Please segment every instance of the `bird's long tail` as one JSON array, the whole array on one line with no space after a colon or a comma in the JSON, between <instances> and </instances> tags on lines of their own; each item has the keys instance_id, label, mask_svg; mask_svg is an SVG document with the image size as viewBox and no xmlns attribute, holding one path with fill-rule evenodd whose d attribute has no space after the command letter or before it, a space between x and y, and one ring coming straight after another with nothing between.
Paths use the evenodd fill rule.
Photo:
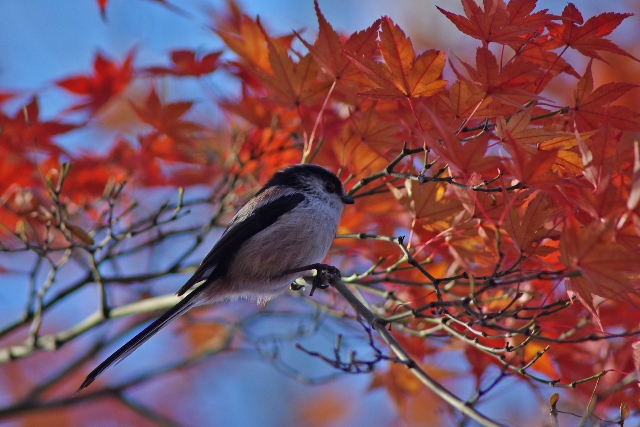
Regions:
<instances>
[{"instance_id":1,"label":"bird's long tail","mask_svg":"<svg viewBox=\"0 0 640 427\"><path fill-rule=\"evenodd\" d=\"M76 394L87 387L103 372L111 366L118 363L124 359L149 339L172 321L187 311L195 305L197 301L195 297L199 294L198 289L196 289L162 315L106 359L89 374L76 392Z\"/></svg>"}]
</instances>

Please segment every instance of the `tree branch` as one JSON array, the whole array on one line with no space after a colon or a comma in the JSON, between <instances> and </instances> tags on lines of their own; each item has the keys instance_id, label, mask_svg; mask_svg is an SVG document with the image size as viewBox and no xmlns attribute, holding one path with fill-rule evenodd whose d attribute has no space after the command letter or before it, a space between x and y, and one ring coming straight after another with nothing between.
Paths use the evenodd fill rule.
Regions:
<instances>
[{"instance_id":1,"label":"tree branch","mask_svg":"<svg viewBox=\"0 0 640 427\"><path fill-rule=\"evenodd\" d=\"M412 373L421 382L430 390L462 414L473 419L482 425L488 427L501 427L502 425L490 419L479 412L456 396L427 374L410 356L385 327L385 322L369 310L347 287L342 280L334 280L332 283L333 287L338 291L351 307L375 329L381 337L383 341L387 344L400 360Z\"/></svg>"}]
</instances>

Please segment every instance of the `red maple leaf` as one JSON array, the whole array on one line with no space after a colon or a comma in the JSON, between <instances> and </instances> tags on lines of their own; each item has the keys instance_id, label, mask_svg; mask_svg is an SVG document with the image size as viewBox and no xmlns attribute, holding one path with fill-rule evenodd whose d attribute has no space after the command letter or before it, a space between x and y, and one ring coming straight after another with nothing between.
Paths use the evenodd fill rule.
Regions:
<instances>
[{"instance_id":1,"label":"red maple leaf","mask_svg":"<svg viewBox=\"0 0 640 427\"><path fill-rule=\"evenodd\" d=\"M622 133L611 127L609 119L603 123L603 125L596 134L595 138L591 138L588 145L580 136L576 130L575 135L581 159L584 166L584 170L583 175L592 185L596 191L596 195L600 195L604 192L610 193L615 193L610 185L615 163L614 159L616 158L620 140ZM588 194L580 198L581 201L595 201Z\"/></svg>"},{"instance_id":2,"label":"red maple leaf","mask_svg":"<svg viewBox=\"0 0 640 427\"><path fill-rule=\"evenodd\" d=\"M154 75L171 75L180 77L189 76L198 77L202 75L211 73L217 69L218 65L217 61L223 51L212 52L205 55L200 55L193 51L185 50L175 50L170 53L172 63L170 67L150 67L143 70Z\"/></svg>"},{"instance_id":3,"label":"red maple leaf","mask_svg":"<svg viewBox=\"0 0 640 427\"><path fill-rule=\"evenodd\" d=\"M353 132L360 140L374 151L384 157L397 146L401 129L401 127L395 117L386 116L383 112L377 111L373 105L363 112L359 111L355 112L350 118L350 127Z\"/></svg>"},{"instance_id":4,"label":"red maple leaf","mask_svg":"<svg viewBox=\"0 0 640 427\"><path fill-rule=\"evenodd\" d=\"M579 131L591 130L599 128L606 116L612 125L620 130L640 131L640 113L623 106L614 106L608 105L639 85L623 82L615 82L607 83L595 89L591 69L592 61L590 61L584 75L578 82L575 94L575 103L571 109L576 127Z\"/></svg>"},{"instance_id":5,"label":"red maple leaf","mask_svg":"<svg viewBox=\"0 0 640 427\"><path fill-rule=\"evenodd\" d=\"M610 12L591 17L585 23L581 14L573 3L569 3L563 11L562 16L565 19L563 24L552 23L550 22L546 24L551 38L555 40L559 46L565 46L565 48L572 48L577 50L584 55L592 58L599 59L606 62L596 51L606 51L626 56L637 61L639 60L628 53L609 40L602 37L609 35L626 18L633 15L632 13L614 13Z\"/></svg>"},{"instance_id":6,"label":"red maple leaf","mask_svg":"<svg viewBox=\"0 0 640 427\"><path fill-rule=\"evenodd\" d=\"M463 145L461 141L454 133L451 129L444 124L437 114L425 107L425 109L435 130L440 138L438 141L432 139L429 143L429 148L435 153L455 171L470 175L472 171L483 171L493 166L497 163L496 158L492 156L484 156L487 149L487 144L486 140L478 139L472 139L468 141Z\"/></svg>"},{"instance_id":7,"label":"red maple leaf","mask_svg":"<svg viewBox=\"0 0 640 427\"><path fill-rule=\"evenodd\" d=\"M121 93L129 84L133 76L134 71L132 67L132 63L135 51L131 50L120 65L115 62L108 59L100 53L97 54L94 61L94 74L90 75L78 75L61 80L56 82L57 85L72 93L83 97L83 101L71 107L69 111L88 110L92 116L114 96Z\"/></svg>"},{"instance_id":8,"label":"red maple leaf","mask_svg":"<svg viewBox=\"0 0 640 427\"><path fill-rule=\"evenodd\" d=\"M491 51L482 47L476 50L476 68L462 61L469 74L473 83L484 90L486 94L506 104L513 105L519 108L525 103L540 98L530 90L536 90L536 83L543 72L538 65L517 57L503 67L499 67L497 60Z\"/></svg>"},{"instance_id":9,"label":"red maple leaf","mask_svg":"<svg viewBox=\"0 0 640 427\"><path fill-rule=\"evenodd\" d=\"M4 101L6 101L13 98L15 95L14 93L2 90L0 90L0 106L6 102Z\"/></svg>"},{"instance_id":10,"label":"red maple leaf","mask_svg":"<svg viewBox=\"0 0 640 427\"><path fill-rule=\"evenodd\" d=\"M466 79L462 79L454 82L448 91L448 94L444 92L438 95L448 110L457 118L468 118L472 115L476 118L494 117L500 113L491 108L492 99L486 96L486 92L481 88Z\"/></svg>"},{"instance_id":11,"label":"red maple leaf","mask_svg":"<svg viewBox=\"0 0 640 427\"><path fill-rule=\"evenodd\" d=\"M640 265L638 261L640 254L637 249L633 251L617 242L614 230L615 221L611 220L592 222L584 226L571 216L567 220L560 243L561 262L567 267L578 270L581 275L568 278L568 288L576 294L592 313L597 322L601 323L593 303L592 294L621 301L629 301L629 294L639 295L631 278L640 274Z\"/></svg>"},{"instance_id":12,"label":"red maple leaf","mask_svg":"<svg viewBox=\"0 0 640 427\"><path fill-rule=\"evenodd\" d=\"M447 81L441 79L445 62L444 53L436 50L428 50L416 57L411 40L404 33L390 18L384 17L381 22L381 27L379 47L385 64L377 62L358 54L344 50L344 54L378 86L364 92L363 94L377 99L386 100L413 98L429 96L436 94L446 86Z\"/></svg>"},{"instance_id":13,"label":"red maple leaf","mask_svg":"<svg viewBox=\"0 0 640 427\"><path fill-rule=\"evenodd\" d=\"M537 191L528 197L525 203L520 206L509 209L506 213L504 227L509 234L518 249L523 253L529 250L532 245L548 235L550 231L543 226L551 218L550 211L551 206L545 193Z\"/></svg>"},{"instance_id":14,"label":"red maple leaf","mask_svg":"<svg viewBox=\"0 0 640 427\"><path fill-rule=\"evenodd\" d=\"M40 112L37 98L33 97L30 102L20 109L11 117L0 112L0 143L5 147L16 153L37 152L48 152L54 154L58 154L66 152L51 138L70 131L79 127L78 125L56 121L40 121Z\"/></svg>"},{"instance_id":15,"label":"red maple leaf","mask_svg":"<svg viewBox=\"0 0 640 427\"><path fill-rule=\"evenodd\" d=\"M544 36L539 36L531 40L525 41L521 39L518 43L513 43L509 45L516 51L515 55L529 62L539 65L541 69L548 70L545 78L549 79L562 72L569 74L579 79L580 76L571 65L557 54L550 51L557 48L557 43L547 35Z\"/></svg>"},{"instance_id":16,"label":"red maple leaf","mask_svg":"<svg viewBox=\"0 0 640 427\"><path fill-rule=\"evenodd\" d=\"M287 113L278 108L274 108L273 104L255 95L248 89L246 84L243 84L239 99L222 99L218 104L226 110L242 118L258 128L269 128L272 124L275 116Z\"/></svg>"},{"instance_id":17,"label":"red maple leaf","mask_svg":"<svg viewBox=\"0 0 640 427\"><path fill-rule=\"evenodd\" d=\"M103 20L106 20L106 7L108 0L96 0L100 10L101 16Z\"/></svg>"},{"instance_id":18,"label":"red maple leaf","mask_svg":"<svg viewBox=\"0 0 640 427\"><path fill-rule=\"evenodd\" d=\"M474 0L462 0L463 7L467 17L449 12L439 7L438 8L445 16L453 22L460 31L482 41L485 47L490 42L505 43L522 41L521 36L536 31L537 27L546 23L550 20L560 18L553 15L547 14L547 8L532 14L531 13L535 8L537 0L511 0L507 6L503 0L483 0L484 11L478 6Z\"/></svg>"},{"instance_id":19,"label":"red maple leaf","mask_svg":"<svg viewBox=\"0 0 640 427\"><path fill-rule=\"evenodd\" d=\"M144 104L140 106L131 104L138 117L144 122L154 127L160 133L168 136L173 139L184 143L188 143L192 137L193 133L201 129L201 126L193 122L185 120L181 117L192 107L193 102L181 101L173 103L162 104L154 88L152 88Z\"/></svg>"},{"instance_id":20,"label":"red maple leaf","mask_svg":"<svg viewBox=\"0 0 640 427\"><path fill-rule=\"evenodd\" d=\"M634 155L633 174L631 180L631 187L628 198L627 203L627 209L631 211L635 209L640 202L640 154L639 143L636 141L634 144Z\"/></svg>"},{"instance_id":21,"label":"red maple leaf","mask_svg":"<svg viewBox=\"0 0 640 427\"><path fill-rule=\"evenodd\" d=\"M380 20L375 21L370 27L362 31L353 33L343 44L340 36L325 19L319 8L317 0L314 3L319 25L319 32L316 42L312 45L307 42L298 35L298 37L309 51L322 70L336 80L357 80L361 73L359 73L356 66L343 54L343 50L363 56L367 57L373 55L377 47L376 40Z\"/></svg>"},{"instance_id":22,"label":"red maple leaf","mask_svg":"<svg viewBox=\"0 0 640 427\"><path fill-rule=\"evenodd\" d=\"M533 188L546 188L559 182L562 178L552 172L557 156L557 150L544 150L532 152L509 137L504 141L503 145L509 153L511 158L509 161L504 163L504 167L520 182Z\"/></svg>"}]
</instances>

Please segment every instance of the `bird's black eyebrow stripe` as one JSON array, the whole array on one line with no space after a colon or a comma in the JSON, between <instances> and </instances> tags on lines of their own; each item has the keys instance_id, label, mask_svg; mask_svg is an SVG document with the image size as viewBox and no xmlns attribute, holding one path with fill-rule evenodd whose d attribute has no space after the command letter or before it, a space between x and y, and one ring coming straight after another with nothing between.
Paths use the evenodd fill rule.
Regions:
<instances>
[{"instance_id":1,"label":"bird's black eyebrow stripe","mask_svg":"<svg viewBox=\"0 0 640 427\"><path fill-rule=\"evenodd\" d=\"M279 197L262 205L254 210L251 215L240 221L233 224L222 236L202 262L194 274L179 290L177 295L182 295L196 283L203 280L203 275L207 270L214 269L207 279L208 282L218 279L226 274L231 263L243 243L256 234L275 223L282 215L290 211L305 200L305 195L298 193L294 193Z\"/></svg>"}]
</instances>

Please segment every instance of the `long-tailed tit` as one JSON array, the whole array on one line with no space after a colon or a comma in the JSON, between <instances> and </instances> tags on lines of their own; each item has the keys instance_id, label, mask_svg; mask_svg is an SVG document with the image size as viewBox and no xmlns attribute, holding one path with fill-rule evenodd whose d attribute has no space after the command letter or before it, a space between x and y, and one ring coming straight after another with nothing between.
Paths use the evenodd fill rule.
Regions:
<instances>
[{"instance_id":1,"label":"long-tailed tit","mask_svg":"<svg viewBox=\"0 0 640 427\"><path fill-rule=\"evenodd\" d=\"M300 164L279 170L236 214L220 238L192 276L178 291L177 295L183 295L198 283L203 282L175 305L110 356L90 373L79 388L78 392L90 385L102 372L112 365L121 361L169 323L193 307L228 299L246 298L265 302L281 293L308 268L324 259L333 240L345 204L351 204L355 201L347 195L341 182L333 173L318 165Z\"/></svg>"}]
</instances>

